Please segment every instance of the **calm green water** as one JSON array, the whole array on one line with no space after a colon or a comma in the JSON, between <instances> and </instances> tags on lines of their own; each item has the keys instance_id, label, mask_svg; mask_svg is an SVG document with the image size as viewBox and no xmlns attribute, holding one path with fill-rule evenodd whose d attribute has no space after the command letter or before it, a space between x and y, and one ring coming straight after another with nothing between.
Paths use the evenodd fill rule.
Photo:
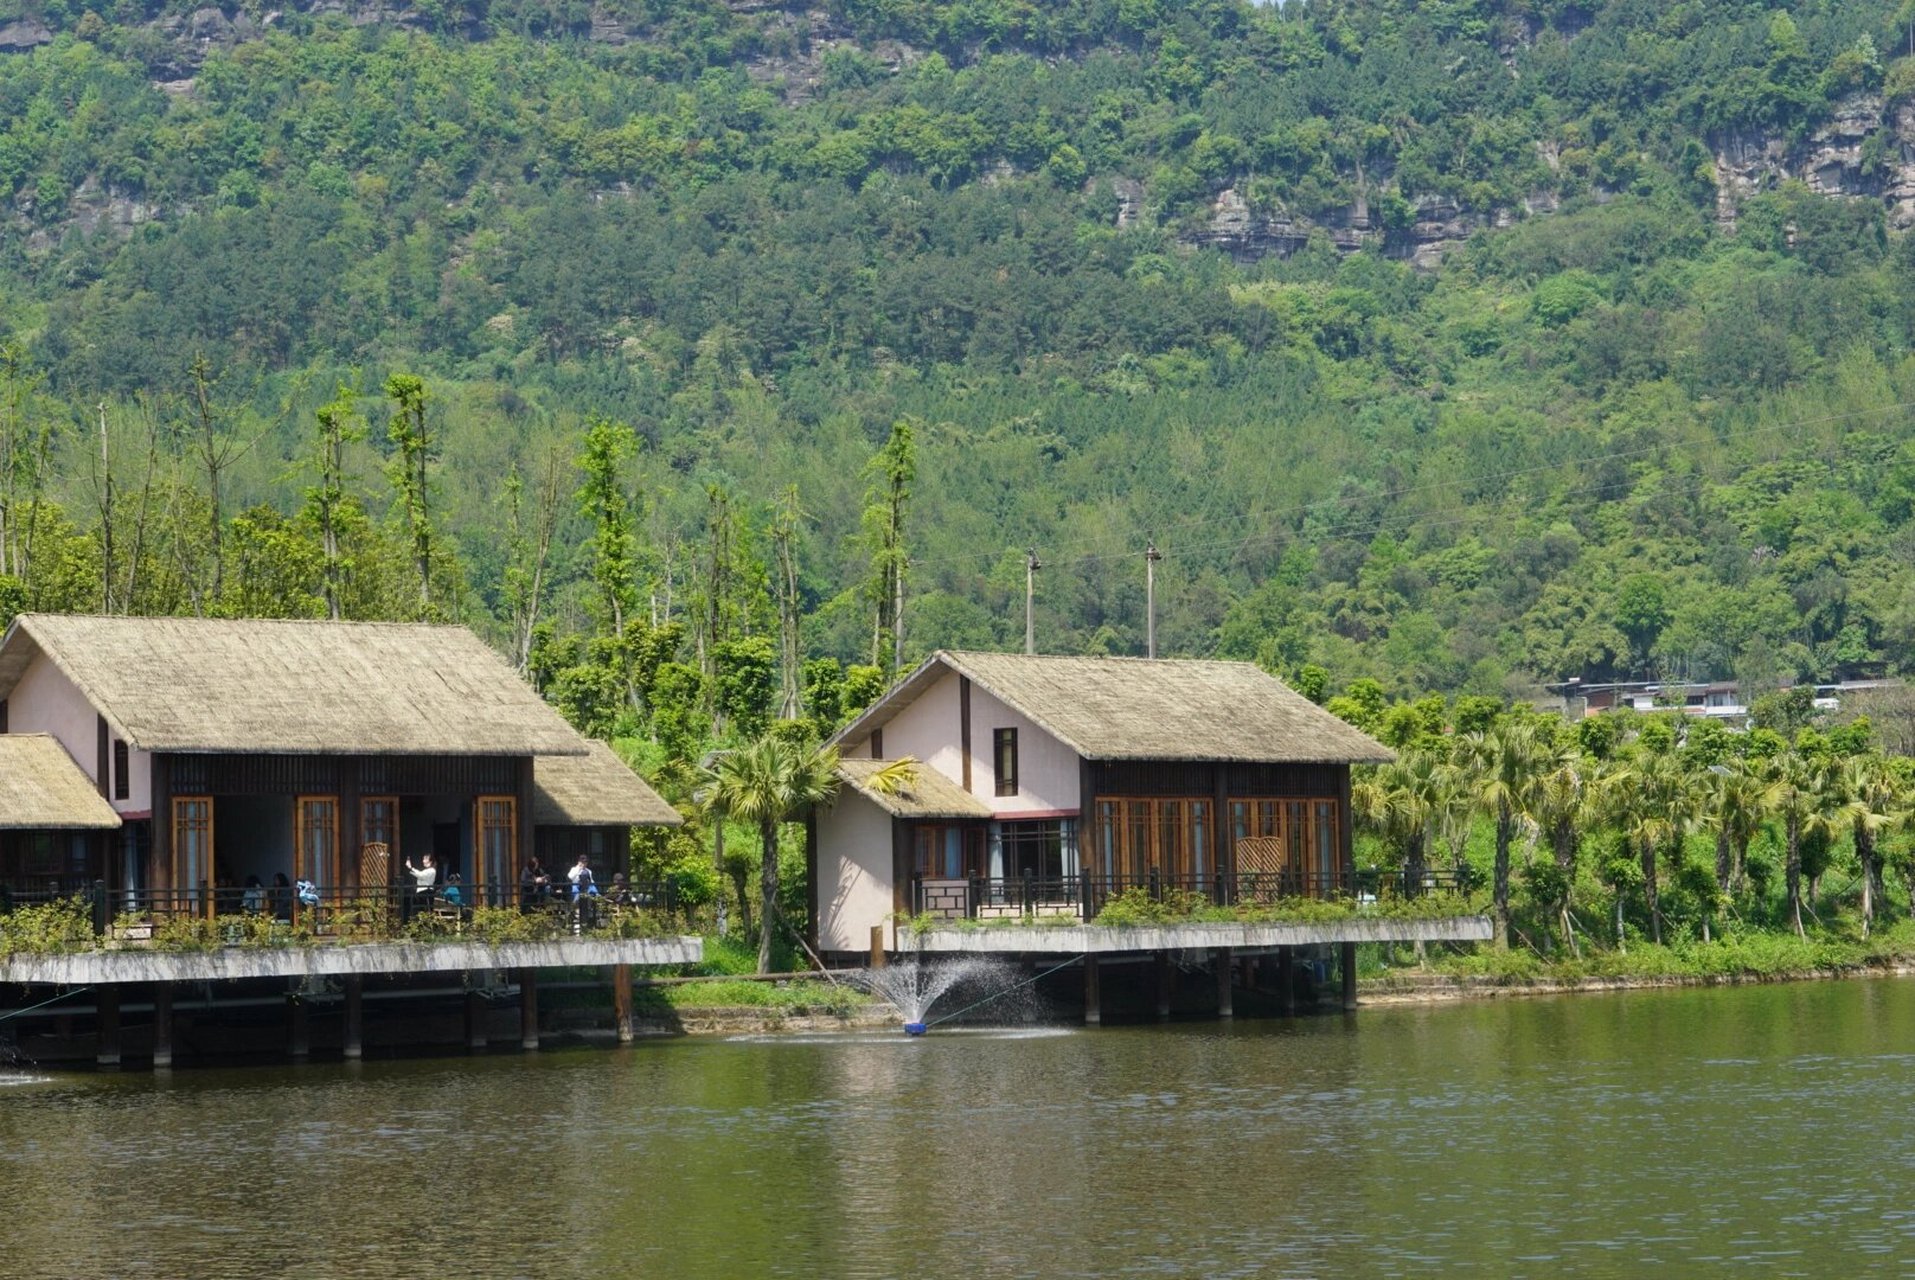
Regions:
<instances>
[{"instance_id":1,"label":"calm green water","mask_svg":"<svg viewBox=\"0 0 1915 1280\"><path fill-rule=\"evenodd\" d=\"M1198 1024L1037 1034L686 1042L508 1057L57 1078L0 1087L0 1276L530 1276L790 1277L1915 1275L1915 981L1885 980L1393 1009L1292 1023Z\"/></svg>"}]
</instances>

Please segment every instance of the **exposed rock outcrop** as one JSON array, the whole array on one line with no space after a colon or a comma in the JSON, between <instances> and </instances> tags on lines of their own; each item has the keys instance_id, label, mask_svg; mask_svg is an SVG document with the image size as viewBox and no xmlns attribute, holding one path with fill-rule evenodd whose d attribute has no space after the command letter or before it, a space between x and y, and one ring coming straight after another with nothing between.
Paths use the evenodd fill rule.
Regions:
<instances>
[{"instance_id":1,"label":"exposed rock outcrop","mask_svg":"<svg viewBox=\"0 0 1915 1280\"><path fill-rule=\"evenodd\" d=\"M1797 179L1815 193L1832 198L1878 198L1887 201L1891 225L1899 229L1915 228L1915 103L1901 102L1889 108L1877 93L1856 93L1835 102L1827 118L1797 144L1785 135L1758 130L1726 132L1711 138L1717 194L1717 223L1733 232L1742 205L1751 197Z\"/></svg>"},{"instance_id":2,"label":"exposed rock outcrop","mask_svg":"<svg viewBox=\"0 0 1915 1280\"><path fill-rule=\"evenodd\" d=\"M0 25L0 51L11 52L25 51L49 42L53 39L53 33L45 24L34 18L25 18Z\"/></svg>"}]
</instances>

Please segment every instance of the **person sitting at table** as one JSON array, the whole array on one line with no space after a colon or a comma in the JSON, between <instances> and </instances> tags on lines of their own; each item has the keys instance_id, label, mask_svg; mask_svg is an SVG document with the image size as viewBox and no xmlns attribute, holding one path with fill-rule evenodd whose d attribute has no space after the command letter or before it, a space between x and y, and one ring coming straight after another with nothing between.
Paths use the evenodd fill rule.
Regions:
<instances>
[{"instance_id":1,"label":"person sitting at table","mask_svg":"<svg viewBox=\"0 0 1915 1280\"><path fill-rule=\"evenodd\" d=\"M455 871L448 876L447 883L441 894L442 900L463 912L467 904L460 874Z\"/></svg>"},{"instance_id":2,"label":"person sitting at table","mask_svg":"<svg viewBox=\"0 0 1915 1280\"><path fill-rule=\"evenodd\" d=\"M522 910L531 911L544 905L551 897L551 878L535 853L522 870L520 878L521 902Z\"/></svg>"}]
</instances>

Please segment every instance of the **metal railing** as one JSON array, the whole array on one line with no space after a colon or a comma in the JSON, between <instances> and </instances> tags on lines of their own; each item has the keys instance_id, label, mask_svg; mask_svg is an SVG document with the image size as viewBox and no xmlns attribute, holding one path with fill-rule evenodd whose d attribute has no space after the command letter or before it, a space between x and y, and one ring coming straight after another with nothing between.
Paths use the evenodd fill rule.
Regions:
<instances>
[{"instance_id":1,"label":"metal railing","mask_svg":"<svg viewBox=\"0 0 1915 1280\"><path fill-rule=\"evenodd\" d=\"M410 885L356 886L326 885L213 886L111 889L98 880L83 888L44 886L0 894L0 911L77 900L84 904L97 938L137 944L183 922L201 922L218 931L216 941L225 944L268 941L281 929L286 935L347 941L376 941L433 932L462 933L477 908L505 909L550 919L556 933L581 933L610 925L631 913L676 917L684 911L675 881L667 879L604 886L595 893L575 894L569 885L524 890L516 883L479 886L441 884L423 892Z\"/></svg>"},{"instance_id":2,"label":"metal railing","mask_svg":"<svg viewBox=\"0 0 1915 1280\"><path fill-rule=\"evenodd\" d=\"M912 914L954 919L980 919L1059 916L1093 919L1107 902L1126 891L1142 891L1154 900L1221 906L1266 905L1296 899L1375 901L1457 893L1461 888L1454 870L1430 868L1414 875L1401 869L1327 873L1305 870L1270 872L1246 871L1209 876L1167 875L1153 869L1140 876L1106 875L966 877L956 878L914 877L911 883Z\"/></svg>"}]
</instances>

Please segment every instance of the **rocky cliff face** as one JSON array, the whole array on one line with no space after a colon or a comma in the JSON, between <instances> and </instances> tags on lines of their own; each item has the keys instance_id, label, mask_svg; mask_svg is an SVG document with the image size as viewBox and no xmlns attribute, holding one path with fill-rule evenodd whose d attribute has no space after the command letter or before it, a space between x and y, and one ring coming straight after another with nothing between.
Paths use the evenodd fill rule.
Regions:
<instances>
[{"instance_id":1,"label":"rocky cliff face","mask_svg":"<svg viewBox=\"0 0 1915 1280\"><path fill-rule=\"evenodd\" d=\"M1734 231L1740 208L1747 198L1797 179L1814 192L1830 197L1883 199L1888 205L1890 226L1902 231L1915 227L1915 103L1901 102L1888 106L1878 94L1857 93L1839 101L1827 120L1794 145L1786 136L1757 131L1727 133L1711 138L1717 189L1717 221L1725 230Z\"/></svg>"},{"instance_id":2,"label":"rocky cliff face","mask_svg":"<svg viewBox=\"0 0 1915 1280\"><path fill-rule=\"evenodd\" d=\"M1338 250L1349 254L1365 248L1378 249L1422 269L1435 269L1448 253L1481 228L1507 226L1520 214L1514 209L1498 209L1485 213L1463 209L1445 196L1422 197L1415 202L1413 220L1407 228L1387 229L1371 215L1365 200L1315 219L1283 210L1265 212L1254 209L1236 189L1227 187L1216 196L1205 224L1182 235L1184 243L1216 249L1247 265L1268 256L1286 257L1303 247L1313 233L1322 232ZM1522 215L1553 212L1560 202L1553 193L1537 192L1523 202ZM1119 207L1118 226L1134 219L1143 196L1140 187ZM1119 187L1120 202L1126 193Z\"/></svg>"}]
</instances>

